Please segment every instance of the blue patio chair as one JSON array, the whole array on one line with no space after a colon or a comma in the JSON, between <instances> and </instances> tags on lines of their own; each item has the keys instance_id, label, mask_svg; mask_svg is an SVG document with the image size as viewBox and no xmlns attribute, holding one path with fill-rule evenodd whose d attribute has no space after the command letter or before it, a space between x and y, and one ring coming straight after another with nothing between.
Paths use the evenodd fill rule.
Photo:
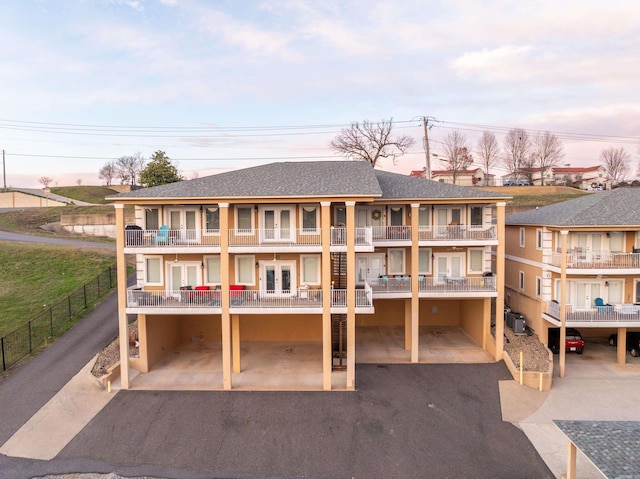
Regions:
<instances>
[{"instance_id":1,"label":"blue patio chair","mask_svg":"<svg viewBox=\"0 0 640 479\"><path fill-rule=\"evenodd\" d=\"M169 236L170 230L169 226L165 225L161 225L163 226L160 226L159 230L155 237L155 243L156 245L160 245L162 244L167 245L169 242Z\"/></svg>"},{"instance_id":2,"label":"blue patio chair","mask_svg":"<svg viewBox=\"0 0 640 479\"><path fill-rule=\"evenodd\" d=\"M603 299L599 297L595 299L595 305L599 313L608 313L612 312L612 306L609 304L605 304Z\"/></svg>"}]
</instances>

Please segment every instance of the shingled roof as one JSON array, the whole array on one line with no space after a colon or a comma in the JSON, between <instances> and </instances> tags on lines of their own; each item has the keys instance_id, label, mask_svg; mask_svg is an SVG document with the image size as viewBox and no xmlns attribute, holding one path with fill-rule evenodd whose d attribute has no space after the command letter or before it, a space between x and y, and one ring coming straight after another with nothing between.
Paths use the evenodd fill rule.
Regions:
<instances>
[{"instance_id":1,"label":"shingled roof","mask_svg":"<svg viewBox=\"0 0 640 479\"><path fill-rule=\"evenodd\" d=\"M131 199L228 198L258 198L356 196L363 196L378 199L395 199L430 198L437 199L472 198L505 199L504 195L473 188L457 186L374 169L367 161L323 161L321 162L281 162L235 170L215 175L117 194L109 197L110 200Z\"/></svg>"},{"instance_id":2,"label":"shingled roof","mask_svg":"<svg viewBox=\"0 0 640 479\"><path fill-rule=\"evenodd\" d=\"M640 188L618 188L613 190L593 193L574 199L554 204L506 217L505 221L507 225L530 225L570 227L609 226L640 226Z\"/></svg>"}]
</instances>

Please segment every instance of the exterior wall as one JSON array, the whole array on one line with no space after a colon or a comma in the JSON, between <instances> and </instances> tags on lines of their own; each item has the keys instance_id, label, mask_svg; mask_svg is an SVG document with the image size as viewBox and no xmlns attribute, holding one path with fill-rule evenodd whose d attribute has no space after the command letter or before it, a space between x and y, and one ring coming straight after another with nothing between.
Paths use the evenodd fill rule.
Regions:
<instances>
[{"instance_id":1,"label":"exterior wall","mask_svg":"<svg viewBox=\"0 0 640 479\"><path fill-rule=\"evenodd\" d=\"M476 341L479 345L483 344L484 329L483 331L484 324L485 302L490 302L490 299L476 299L474 300L466 300L460 302L461 318L460 324L464 331ZM489 305L489 312L490 310L490 303Z\"/></svg>"},{"instance_id":2,"label":"exterior wall","mask_svg":"<svg viewBox=\"0 0 640 479\"><path fill-rule=\"evenodd\" d=\"M293 315L285 314L283 315L240 315L240 341L322 341L322 315Z\"/></svg>"},{"instance_id":3,"label":"exterior wall","mask_svg":"<svg viewBox=\"0 0 640 479\"><path fill-rule=\"evenodd\" d=\"M420 300L419 325L422 326L460 326L461 311L462 307L461 304L465 300L450 300L446 299L438 300L430 300Z\"/></svg>"},{"instance_id":4,"label":"exterior wall","mask_svg":"<svg viewBox=\"0 0 640 479\"><path fill-rule=\"evenodd\" d=\"M221 341L221 320L220 315L203 316L201 315L187 315L179 317L180 340L184 342L189 340L200 335L204 341Z\"/></svg>"},{"instance_id":5,"label":"exterior wall","mask_svg":"<svg viewBox=\"0 0 640 479\"><path fill-rule=\"evenodd\" d=\"M360 315L356 315L356 324L358 327L365 326L404 326L405 303L405 299L375 299L374 302L375 310L375 314Z\"/></svg>"},{"instance_id":6,"label":"exterior wall","mask_svg":"<svg viewBox=\"0 0 640 479\"><path fill-rule=\"evenodd\" d=\"M146 369L140 372L147 372L169 352L176 348L180 342L181 337L180 332L180 316L165 315L151 316L140 315L138 325L138 330L140 345L140 358L143 362ZM146 357L146 365L144 363Z\"/></svg>"},{"instance_id":7,"label":"exterior wall","mask_svg":"<svg viewBox=\"0 0 640 479\"><path fill-rule=\"evenodd\" d=\"M56 201L50 198L36 196L14 191L8 192L0 192L0 208L14 208L37 207L57 207L64 206L67 205L63 202Z\"/></svg>"}]
</instances>

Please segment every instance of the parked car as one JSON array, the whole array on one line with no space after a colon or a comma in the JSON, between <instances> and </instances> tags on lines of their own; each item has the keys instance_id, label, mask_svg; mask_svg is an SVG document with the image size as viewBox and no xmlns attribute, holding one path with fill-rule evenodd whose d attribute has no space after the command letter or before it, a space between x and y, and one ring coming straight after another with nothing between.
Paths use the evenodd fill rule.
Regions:
<instances>
[{"instance_id":1,"label":"parked car","mask_svg":"<svg viewBox=\"0 0 640 479\"><path fill-rule=\"evenodd\" d=\"M582 354L584 350L584 345L585 343L579 331L574 328L566 328L565 350L568 352L575 352L578 354ZM560 354L560 328L550 328L548 331L548 346L553 354Z\"/></svg>"},{"instance_id":2,"label":"parked car","mask_svg":"<svg viewBox=\"0 0 640 479\"><path fill-rule=\"evenodd\" d=\"M528 180L524 179L520 179L516 181L517 186L529 186L530 184Z\"/></svg>"},{"instance_id":3,"label":"parked car","mask_svg":"<svg viewBox=\"0 0 640 479\"><path fill-rule=\"evenodd\" d=\"M626 342L626 348L634 358L640 356L640 332L628 332ZM617 334L613 334L609 336L609 343L612 347L617 345Z\"/></svg>"},{"instance_id":4,"label":"parked car","mask_svg":"<svg viewBox=\"0 0 640 479\"><path fill-rule=\"evenodd\" d=\"M514 186L516 185L516 181L512 179L508 179L503 182L503 186Z\"/></svg>"}]
</instances>

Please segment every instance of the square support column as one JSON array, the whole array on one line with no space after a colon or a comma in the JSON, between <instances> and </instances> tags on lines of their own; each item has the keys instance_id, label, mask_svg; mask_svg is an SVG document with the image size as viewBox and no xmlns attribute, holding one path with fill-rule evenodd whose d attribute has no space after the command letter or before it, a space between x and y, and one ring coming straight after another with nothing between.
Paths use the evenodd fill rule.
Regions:
<instances>
[{"instance_id":1,"label":"square support column","mask_svg":"<svg viewBox=\"0 0 640 479\"><path fill-rule=\"evenodd\" d=\"M220 219L220 262L221 274L220 278L221 282L221 322L222 342L221 346L222 352L223 389L228 390L232 389L232 355L231 332L230 303L230 295L229 291L230 285L229 273L230 267L229 248L229 203L219 203Z\"/></svg>"},{"instance_id":2,"label":"square support column","mask_svg":"<svg viewBox=\"0 0 640 479\"><path fill-rule=\"evenodd\" d=\"M330 202L321 202L321 242L322 246L321 267L322 301L322 352L323 390L331 390L332 384L331 380L333 364L332 351L331 296L332 292L331 285L331 255L330 251L331 237L331 231Z\"/></svg>"},{"instance_id":3,"label":"square support column","mask_svg":"<svg viewBox=\"0 0 640 479\"><path fill-rule=\"evenodd\" d=\"M240 334L240 320L238 314L231 315L232 334L231 335L232 342L233 362L233 373L241 373L240 343L241 345Z\"/></svg>"},{"instance_id":4,"label":"square support column","mask_svg":"<svg viewBox=\"0 0 640 479\"><path fill-rule=\"evenodd\" d=\"M346 206L347 255L347 375L347 381L346 388L349 390L355 390L355 336L356 332L355 323L355 302L356 296L355 292L356 284L355 251L355 202L347 201Z\"/></svg>"},{"instance_id":5,"label":"square support column","mask_svg":"<svg viewBox=\"0 0 640 479\"><path fill-rule=\"evenodd\" d=\"M411 263L410 267L411 279L411 299L410 303L411 325L411 362L416 364L419 360L419 205L411 203Z\"/></svg>"},{"instance_id":6,"label":"square support column","mask_svg":"<svg viewBox=\"0 0 640 479\"><path fill-rule=\"evenodd\" d=\"M127 316L126 312L127 292L127 284L126 257L124 252L125 240L124 204L115 204L116 230L116 250L117 272L118 312L120 359L120 367L121 389L130 389L129 337Z\"/></svg>"}]
</instances>

